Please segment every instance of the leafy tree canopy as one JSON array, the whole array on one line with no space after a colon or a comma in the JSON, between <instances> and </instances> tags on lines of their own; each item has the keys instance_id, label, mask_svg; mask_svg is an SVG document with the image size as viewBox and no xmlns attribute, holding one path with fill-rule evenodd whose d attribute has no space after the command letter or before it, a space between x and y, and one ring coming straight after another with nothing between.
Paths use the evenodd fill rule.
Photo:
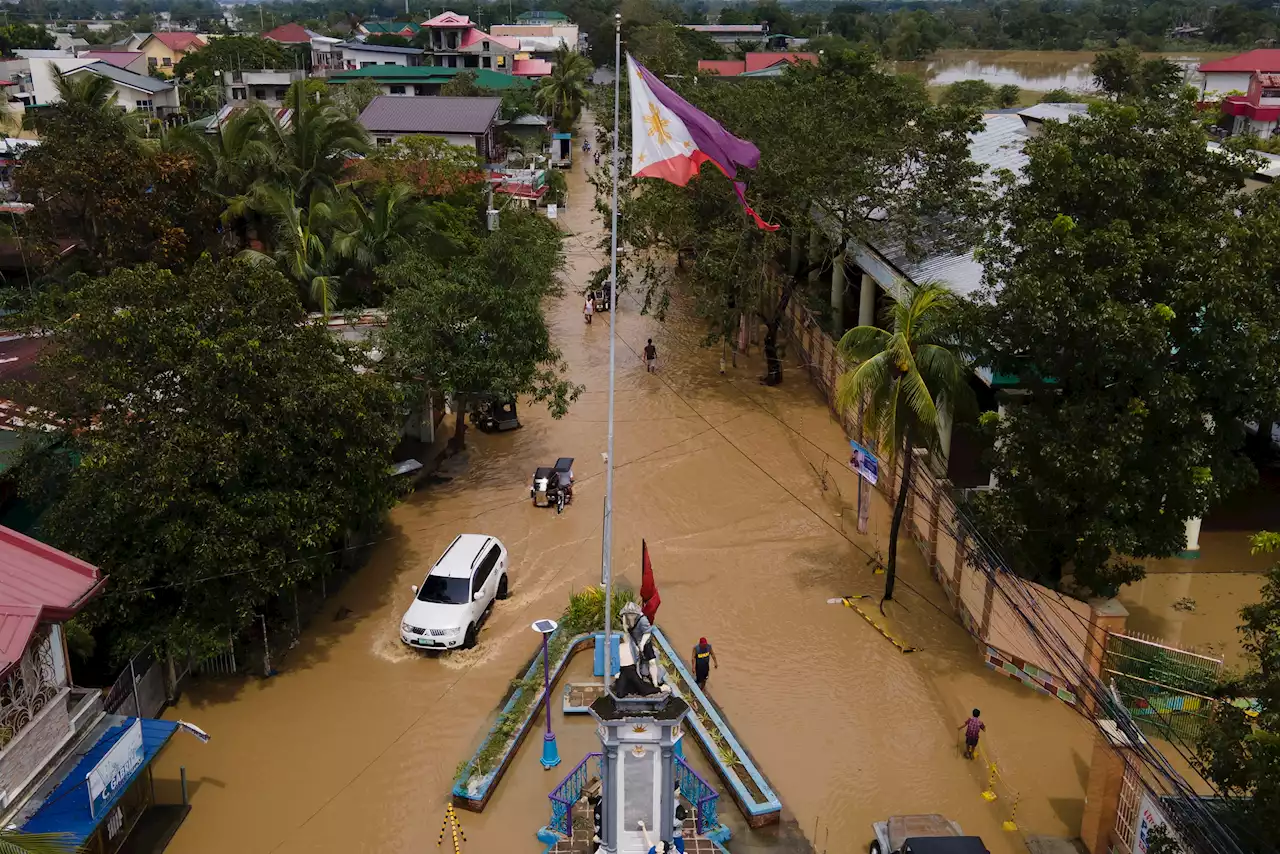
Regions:
<instances>
[{"instance_id":1,"label":"leafy tree canopy","mask_svg":"<svg viewBox=\"0 0 1280 854\"><path fill-rule=\"evenodd\" d=\"M45 349L39 365L40 382L25 389L23 399L57 416L66 429L58 438L70 454L27 449L24 491L34 499L51 502L41 522L41 538L102 568L112 579L109 591L88 612L91 626L114 626L124 649L151 642L177 654L210 650L243 627L271 597L318 573L345 536L377 522L396 497L387 466L397 437L397 396L380 374L355 370L367 363L361 354L306 318L292 285L276 271L235 261L203 262L184 275L147 265L76 283L69 300L74 313L56 324L58 346Z\"/></svg>"},{"instance_id":2,"label":"leafy tree canopy","mask_svg":"<svg viewBox=\"0 0 1280 854\"><path fill-rule=\"evenodd\" d=\"M1090 67L1095 83L1102 92L1114 98L1139 97L1168 97L1183 83L1183 71L1178 65L1162 57L1158 57L1144 60L1136 47L1127 46L1097 54Z\"/></svg>"},{"instance_id":3,"label":"leafy tree canopy","mask_svg":"<svg viewBox=\"0 0 1280 854\"><path fill-rule=\"evenodd\" d=\"M199 50L185 54L174 67L174 75L179 78L194 76L201 73L207 73L216 77L223 71L274 69L282 69L300 67L296 53L276 42L249 35L229 35L211 39L207 45Z\"/></svg>"},{"instance_id":4,"label":"leafy tree canopy","mask_svg":"<svg viewBox=\"0 0 1280 854\"><path fill-rule=\"evenodd\" d=\"M1280 266L1264 247L1278 245L1277 191L1245 192L1244 179L1257 165L1245 157L1207 151L1191 94L1171 100L1092 104L1088 116L1046 125L1041 135L1025 144L1030 160L1022 182L1009 186L999 223L985 243L988 309L979 310L968 352L1000 374L1017 377L1023 389L995 428L994 472L1000 488L981 495L978 508L1018 571L1051 584L1070 572L1079 586L1106 596L1143 573L1129 558L1168 557L1184 547L1184 521L1204 514L1214 502L1255 477L1252 464L1240 454L1246 421L1269 423L1280 408Z\"/></svg>"}]
</instances>

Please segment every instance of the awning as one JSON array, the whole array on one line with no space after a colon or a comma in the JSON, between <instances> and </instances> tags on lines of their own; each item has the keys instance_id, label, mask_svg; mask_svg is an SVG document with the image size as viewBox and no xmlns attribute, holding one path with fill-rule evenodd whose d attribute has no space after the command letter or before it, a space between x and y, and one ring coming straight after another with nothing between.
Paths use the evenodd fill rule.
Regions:
<instances>
[{"instance_id":1,"label":"awning","mask_svg":"<svg viewBox=\"0 0 1280 854\"><path fill-rule=\"evenodd\" d=\"M76 846L82 845L107 818L115 805L150 763L178 728L178 722L152 719L141 719L142 739L142 761L125 776L112 785L110 794L91 812L87 777L127 733L138 718L129 717L104 732L57 784L32 816L22 825L21 831L31 833L58 832L70 834L69 842Z\"/></svg>"}]
</instances>

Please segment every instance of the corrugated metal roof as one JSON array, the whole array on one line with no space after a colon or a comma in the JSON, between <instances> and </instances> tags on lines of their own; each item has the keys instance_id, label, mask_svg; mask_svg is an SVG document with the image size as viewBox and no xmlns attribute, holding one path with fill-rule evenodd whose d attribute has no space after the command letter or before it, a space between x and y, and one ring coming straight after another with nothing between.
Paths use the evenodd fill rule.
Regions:
<instances>
[{"instance_id":1,"label":"corrugated metal roof","mask_svg":"<svg viewBox=\"0 0 1280 854\"><path fill-rule=\"evenodd\" d=\"M120 721L100 735L79 757L75 765L62 776L59 783L44 799L40 807L21 827L26 833L59 832L70 834L69 844L81 846L111 814L115 805L178 729L177 721L141 719L144 758L142 765L131 773L129 779L122 782L95 815L91 809L86 778L137 719L112 716L107 720Z\"/></svg>"},{"instance_id":2,"label":"corrugated metal roof","mask_svg":"<svg viewBox=\"0 0 1280 854\"><path fill-rule=\"evenodd\" d=\"M68 619L82 607L106 579L97 568L66 553L0 525L0 602L7 606L28 606L40 608L43 619Z\"/></svg>"},{"instance_id":3,"label":"corrugated metal roof","mask_svg":"<svg viewBox=\"0 0 1280 854\"><path fill-rule=\"evenodd\" d=\"M40 618L40 608L33 606L0 606L0 676L7 674L10 669L20 661Z\"/></svg>"},{"instance_id":4,"label":"corrugated metal roof","mask_svg":"<svg viewBox=\"0 0 1280 854\"><path fill-rule=\"evenodd\" d=\"M402 55L420 55L424 52L422 48L374 44L356 41L337 43L336 48L345 50Z\"/></svg>"},{"instance_id":5,"label":"corrugated metal roof","mask_svg":"<svg viewBox=\"0 0 1280 854\"><path fill-rule=\"evenodd\" d=\"M496 120L501 104L501 98L428 96L414 97L377 96L360 116L360 123L371 132L480 135L486 132Z\"/></svg>"},{"instance_id":6,"label":"corrugated metal roof","mask_svg":"<svg viewBox=\"0 0 1280 854\"><path fill-rule=\"evenodd\" d=\"M969 295L981 287L984 267L974 259L974 252L929 254L917 261L909 260L902 243L887 242L883 244L873 244L873 249L905 277L913 282L936 281L946 285L959 295ZM1022 148L1028 138L1021 117L1014 113L985 116L983 129L972 136L970 155L975 162L984 166L986 180L994 180L998 171L1006 170L1020 174L1028 159Z\"/></svg>"},{"instance_id":7,"label":"corrugated metal roof","mask_svg":"<svg viewBox=\"0 0 1280 854\"><path fill-rule=\"evenodd\" d=\"M130 72L103 61L97 61L68 73L77 73L81 71L87 71L113 80L123 85L153 94L173 89L174 85L172 82Z\"/></svg>"},{"instance_id":8,"label":"corrugated metal roof","mask_svg":"<svg viewBox=\"0 0 1280 854\"><path fill-rule=\"evenodd\" d=\"M1025 109L1018 111L1018 115L1030 120L1039 121L1052 120L1066 122L1073 116L1087 114L1088 105L1083 103L1041 103Z\"/></svg>"}]
</instances>

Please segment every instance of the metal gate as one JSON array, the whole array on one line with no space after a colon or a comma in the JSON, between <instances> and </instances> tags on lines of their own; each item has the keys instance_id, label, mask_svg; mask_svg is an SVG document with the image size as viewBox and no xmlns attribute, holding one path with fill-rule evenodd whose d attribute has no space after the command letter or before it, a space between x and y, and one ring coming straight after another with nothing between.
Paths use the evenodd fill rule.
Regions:
<instances>
[{"instance_id":1,"label":"metal gate","mask_svg":"<svg viewBox=\"0 0 1280 854\"><path fill-rule=\"evenodd\" d=\"M1153 639L1131 634L1108 634L1103 664L1104 672L1133 718L1148 734L1186 744L1196 742L1211 710L1213 689L1223 672L1223 660L1166 645Z\"/></svg>"},{"instance_id":2,"label":"metal gate","mask_svg":"<svg viewBox=\"0 0 1280 854\"><path fill-rule=\"evenodd\" d=\"M1115 827L1116 834L1122 845L1121 851L1129 852L1133 850L1134 836L1140 807L1142 791L1140 772L1134 765L1126 762L1120 790Z\"/></svg>"},{"instance_id":3,"label":"metal gate","mask_svg":"<svg viewBox=\"0 0 1280 854\"><path fill-rule=\"evenodd\" d=\"M193 671L201 675L235 675L238 671L237 660L234 641L230 640L224 650L211 656L202 659L195 663Z\"/></svg>"}]
</instances>

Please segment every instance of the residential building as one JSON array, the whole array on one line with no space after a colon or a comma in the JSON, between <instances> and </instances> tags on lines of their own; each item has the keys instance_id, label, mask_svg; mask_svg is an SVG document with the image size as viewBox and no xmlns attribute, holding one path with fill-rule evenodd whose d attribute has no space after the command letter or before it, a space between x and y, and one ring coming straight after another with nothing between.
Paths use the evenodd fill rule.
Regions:
<instances>
[{"instance_id":1,"label":"residential building","mask_svg":"<svg viewBox=\"0 0 1280 854\"><path fill-rule=\"evenodd\" d=\"M563 13L556 11L533 10L523 13L516 17L517 24L526 25L561 25L569 23L568 17Z\"/></svg>"},{"instance_id":2,"label":"residential building","mask_svg":"<svg viewBox=\"0 0 1280 854\"><path fill-rule=\"evenodd\" d=\"M254 100L275 108L283 107L289 87L295 82L306 79L306 73L301 70L238 70L222 72L222 78L225 102L230 105L245 104Z\"/></svg>"},{"instance_id":3,"label":"residential building","mask_svg":"<svg viewBox=\"0 0 1280 854\"><path fill-rule=\"evenodd\" d=\"M765 77L781 75L785 69L799 62L807 62L817 65L818 59L816 54L805 53L749 52L740 60L699 60L698 71L725 77Z\"/></svg>"},{"instance_id":4,"label":"residential building","mask_svg":"<svg viewBox=\"0 0 1280 854\"><path fill-rule=\"evenodd\" d=\"M1203 78L1201 89L1202 101L1217 100L1233 92L1247 92L1251 78L1255 73L1268 74L1280 74L1280 49L1257 49L1230 57L1199 64L1198 69Z\"/></svg>"},{"instance_id":5,"label":"residential building","mask_svg":"<svg viewBox=\"0 0 1280 854\"><path fill-rule=\"evenodd\" d=\"M498 36L492 36L475 26L468 17L451 12L445 12L421 24L430 34L425 45L424 63L449 68L487 69L511 74L516 56L520 51L519 40Z\"/></svg>"},{"instance_id":6,"label":"residential building","mask_svg":"<svg viewBox=\"0 0 1280 854\"><path fill-rule=\"evenodd\" d=\"M321 34L310 30L297 23L287 23L261 34L262 38L274 41L281 44L288 45L310 46L314 38L324 38Z\"/></svg>"},{"instance_id":7,"label":"residential building","mask_svg":"<svg viewBox=\"0 0 1280 854\"><path fill-rule=\"evenodd\" d=\"M768 27L764 24L716 24L714 25L683 25L688 29L705 34L719 44L731 46L740 41L747 42L755 42L763 45L768 36Z\"/></svg>"},{"instance_id":8,"label":"residential building","mask_svg":"<svg viewBox=\"0 0 1280 854\"><path fill-rule=\"evenodd\" d=\"M80 52L77 58L95 60L107 63L127 71L139 74L148 74L147 54L141 51L107 50L94 49Z\"/></svg>"},{"instance_id":9,"label":"residential building","mask_svg":"<svg viewBox=\"0 0 1280 854\"><path fill-rule=\"evenodd\" d=\"M116 103L127 112L141 110L159 118L164 118L176 114L180 106L178 88L173 82L156 78L146 74L139 74L127 71L105 62L96 61L65 73L69 76L85 73L95 74L112 80L115 85Z\"/></svg>"},{"instance_id":10,"label":"residential building","mask_svg":"<svg viewBox=\"0 0 1280 854\"><path fill-rule=\"evenodd\" d=\"M1267 73L1255 72L1250 77L1246 94L1229 96L1222 101L1221 108L1223 112L1233 117L1230 133L1235 134L1252 134L1266 140L1280 130L1280 73Z\"/></svg>"},{"instance_id":11,"label":"residential building","mask_svg":"<svg viewBox=\"0 0 1280 854\"><path fill-rule=\"evenodd\" d=\"M122 39L112 43L109 47L114 50L125 50L132 51L139 50L141 45L151 34L149 33L134 33Z\"/></svg>"},{"instance_id":12,"label":"residential building","mask_svg":"<svg viewBox=\"0 0 1280 854\"><path fill-rule=\"evenodd\" d=\"M389 46L350 41L334 45L331 51L339 55L336 59L333 69L351 70L376 66L394 66L405 67L422 65L421 60L424 52L422 48Z\"/></svg>"},{"instance_id":13,"label":"residential building","mask_svg":"<svg viewBox=\"0 0 1280 854\"><path fill-rule=\"evenodd\" d=\"M472 148L488 162L494 154L494 128L498 121L502 99L490 97L420 97L404 98L379 96L362 112L359 121L369 132L378 146L386 146L403 136L422 135L441 137L451 144Z\"/></svg>"},{"instance_id":14,"label":"residential building","mask_svg":"<svg viewBox=\"0 0 1280 854\"><path fill-rule=\"evenodd\" d=\"M477 85L487 89L501 90L514 87L527 87L531 85L530 80L513 74L507 74L485 69L450 68L429 66L372 66L367 68L333 73L326 81L331 85L343 85L353 80L370 79L375 81L383 94L391 96L436 96L442 87L460 73L470 73L475 75Z\"/></svg>"},{"instance_id":15,"label":"residential building","mask_svg":"<svg viewBox=\"0 0 1280 854\"><path fill-rule=\"evenodd\" d=\"M160 32L151 34L136 48L146 54L148 68L156 68L165 73L172 74L172 68L188 53L194 52L205 46L206 42L195 33L185 32Z\"/></svg>"},{"instance_id":16,"label":"residential building","mask_svg":"<svg viewBox=\"0 0 1280 854\"><path fill-rule=\"evenodd\" d=\"M367 21L358 25L357 32L364 36L387 35L393 35L412 40L421 29L421 24L410 22L381 22Z\"/></svg>"},{"instance_id":17,"label":"residential building","mask_svg":"<svg viewBox=\"0 0 1280 854\"><path fill-rule=\"evenodd\" d=\"M561 25L495 25L490 28L491 35L517 39L520 45L520 53L526 53L535 58L550 59L555 50L562 45L571 50L579 50L581 41L579 28L573 24Z\"/></svg>"},{"instance_id":18,"label":"residential building","mask_svg":"<svg viewBox=\"0 0 1280 854\"><path fill-rule=\"evenodd\" d=\"M513 61L512 75L532 80L550 75L554 67L553 63L546 59L534 58L523 59L518 58Z\"/></svg>"}]
</instances>

